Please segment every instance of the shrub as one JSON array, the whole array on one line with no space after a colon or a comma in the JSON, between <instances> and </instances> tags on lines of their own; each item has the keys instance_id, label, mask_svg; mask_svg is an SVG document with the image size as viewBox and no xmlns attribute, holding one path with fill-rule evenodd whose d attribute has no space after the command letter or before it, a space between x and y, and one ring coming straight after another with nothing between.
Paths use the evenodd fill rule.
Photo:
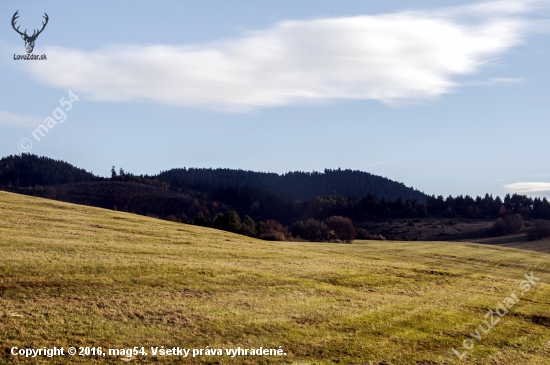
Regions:
<instances>
[{"instance_id":1,"label":"shrub","mask_svg":"<svg viewBox=\"0 0 550 365\"><path fill-rule=\"evenodd\" d=\"M349 242L355 238L356 233L355 228L351 219L340 216L331 216L326 221L326 225L329 230L329 239L341 241Z\"/></svg>"},{"instance_id":2,"label":"shrub","mask_svg":"<svg viewBox=\"0 0 550 365\"><path fill-rule=\"evenodd\" d=\"M306 238L311 241L320 242L328 240L328 229L326 225L310 217L305 223L306 231Z\"/></svg>"},{"instance_id":3,"label":"shrub","mask_svg":"<svg viewBox=\"0 0 550 365\"><path fill-rule=\"evenodd\" d=\"M241 229L241 221L240 217L238 213L234 211L229 211L226 213L227 221L227 225L226 229L231 232L239 232Z\"/></svg>"},{"instance_id":4,"label":"shrub","mask_svg":"<svg viewBox=\"0 0 550 365\"><path fill-rule=\"evenodd\" d=\"M256 229L256 225L254 221L250 216L246 215L241 225L240 233L248 236L255 237L257 233Z\"/></svg>"},{"instance_id":5,"label":"shrub","mask_svg":"<svg viewBox=\"0 0 550 365\"><path fill-rule=\"evenodd\" d=\"M284 241L289 239L290 235L286 227L285 228L282 224L275 220L270 219L264 222L260 222L258 229L259 233L258 238L271 241Z\"/></svg>"},{"instance_id":6,"label":"shrub","mask_svg":"<svg viewBox=\"0 0 550 365\"><path fill-rule=\"evenodd\" d=\"M358 239L363 240L367 240L371 239L372 236L366 229L360 228L358 229L357 229L355 238Z\"/></svg>"},{"instance_id":7,"label":"shrub","mask_svg":"<svg viewBox=\"0 0 550 365\"><path fill-rule=\"evenodd\" d=\"M529 231L529 232L528 236L529 240L536 240L548 237L550 237L550 221L541 219L535 221L532 227Z\"/></svg>"},{"instance_id":8,"label":"shrub","mask_svg":"<svg viewBox=\"0 0 550 365\"><path fill-rule=\"evenodd\" d=\"M364 240L386 240L386 239L383 235L377 234L373 234L369 233L366 229L360 228L356 230L356 234L355 238L357 239Z\"/></svg>"},{"instance_id":9,"label":"shrub","mask_svg":"<svg viewBox=\"0 0 550 365\"><path fill-rule=\"evenodd\" d=\"M496 235L503 235L515 233L522 229L524 226L524 221L521 215L516 214L514 215L509 215L502 218L497 219L494 225L493 230Z\"/></svg>"},{"instance_id":10,"label":"shrub","mask_svg":"<svg viewBox=\"0 0 550 365\"><path fill-rule=\"evenodd\" d=\"M203 212L202 211L198 211L200 212L197 212L193 220L193 224L201 226L204 226L206 223L206 219Z\"/></svg>"},{"instance_id":11,"label":"shrub","mask_svg":"<svg viewBox=\"0 0 550 365\"><path fill-rule=\"evenodd\" d=\"M306 226L302 220L294 222L291 228L291 232L294 237L307 238L307 231Z\"/></svg>"},{"instance_id":12,"label":"shrub","mask_svg":"<svg viewBox=\"0 0 550 365\"><path fill-rule=\"evenodd\" d=\"M166 218L166 220L174 222L181 222L176 216L172 215L168 215Z\"/></svg>"},{"instance_id":13,"label":"shrub","mask_svg":"<svg viewBox=\"0 0 550 365\"><path fill-rule=\"evenodd\" d=\"M181 217L181 223L187 223L185 224L189 223L189 222L188 218L186 214L182 214Z\"/></svg>"},{"instance_id":14,"label":"shrub","mask_svg":"<svg viewBox=\"0 0 550 365\"><path fill-rule=\"evenodd\" d=\"M239 232L241 229L241 221L239 215L234 211L229 211L224 214L219 212L213 220L213 227L219 229L232 232Z\"/></svg>"}]
</instances>

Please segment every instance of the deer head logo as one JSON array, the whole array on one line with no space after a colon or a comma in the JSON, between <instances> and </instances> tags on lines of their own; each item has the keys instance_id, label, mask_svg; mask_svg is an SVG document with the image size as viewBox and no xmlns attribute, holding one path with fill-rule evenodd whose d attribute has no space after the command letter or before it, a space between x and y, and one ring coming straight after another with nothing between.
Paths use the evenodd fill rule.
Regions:
<instances>
[{"instance_id":1,"label":"deer head logo","mask_svg":"<svg viewBox=\"0 0 550 365\"><path fill-rule=\"evenodd\" d=\"M32 53L34 48L35 42L39 34L43 31L47 24L49 19L48 15L45 12L45 16L43 18L46 20L43 23L42 29L38 30L34 30L33 34L31 36L27 35L27 30L24 32L19 31L19 25L16 29L16 19L19 18L17 10L12 18L12 26L15 31L20 34L22 38L25 42L25 46L28 54Z\"/></svg>"}]
</instances>

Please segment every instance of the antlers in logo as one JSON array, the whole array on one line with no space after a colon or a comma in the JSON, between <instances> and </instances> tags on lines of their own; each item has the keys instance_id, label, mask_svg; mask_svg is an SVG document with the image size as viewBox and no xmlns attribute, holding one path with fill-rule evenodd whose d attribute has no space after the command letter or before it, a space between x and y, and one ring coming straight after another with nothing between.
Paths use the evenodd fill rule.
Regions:
<instances>
[{"instance_id":1,"label":"antlers in logo","mask_svg":"<svg viewBox=\"0 0 550 365\"><path fill-rule=\"evenodd\" d=\"M44 17L45 21L43 24L42 29L38 30L34 30L33 34L31 36L27 35L27 29L22 33L19 29L18 25L16 29L16 19L19 18L18 11L16 11L12 18L12 26L15 31L20 34L22 38L25 42L25 46L28 54L32 53L36 39L41 32L42 32L47 25L49 18L46 12Z\"/></svg>"}]
</instances>

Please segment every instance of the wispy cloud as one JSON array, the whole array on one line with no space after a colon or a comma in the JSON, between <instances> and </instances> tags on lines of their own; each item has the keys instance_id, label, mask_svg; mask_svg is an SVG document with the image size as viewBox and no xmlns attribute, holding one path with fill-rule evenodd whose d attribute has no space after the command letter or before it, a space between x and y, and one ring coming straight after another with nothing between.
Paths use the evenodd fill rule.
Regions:
<instances>
[{"instance_id":1,"label":"wispy cloud","mask_svg":"<svg viewBox=\"0 0 550 365\"><path fill-rule=\"evenodd\" d=\"M495 0L493 1L488 1L475 4L470 4L458 6L448 9L440 10L441 13L446 14L451 13L454 15L460 15L475 16L480 14L489 13L496 15L506 15L530 12L544 6L548 5L548 0Z\"/></svg>"},{"instance_id":2,"label":"wispy cloud","mask_svg":"<svg viewBox=\"0 0 550 365\"><path fill-rule=\"evenodd\" d=\"M10 125L14 126L27 127L36 124L36 120L33 118L28 116L22 115L17 114L1 110L0 111L0 126L4 125Z\"/></svg>"},{"instance_id":3,"label":"wispy cloud","mask_svg":"<svg viewBox=\"0 0 550 365\"><path fill-rule=\"evenodd\" d=\"M526 194L542 194L542 195L550 193L550 183L546 182L518 182L512 184L504 185L503 188L507 191L511 193Z\"/></svg>"},{"instance_id":4,"label":"wispy cloud","mask_svg":"<svg viewBox=\"0 0 550 365\"><path fill-rule=\"evenodd\" d=\"M524 78L510 78L498 77L494 77L485 80L481 80L466 82L462 82L463 87L464 86L492 86L501 84L507 84L509 85L521 83L528 81Z\"/></svg>"},{"instance_id":5,"label":"wispy cloud","mask_svg":"<svg viewBox=\"0 0 550 365\"><path fill-rule=\"evenodd\" d=\"M122 102L142 100L177 106L195 106L240 110L343 99L376 100L386 104L397 104L434 99L459 87L456 77L475 73L514 46L518 45L533 28L525 14L546 1L508 1L504 0L451 8L379 15L282 22L267 29L247 33L241 37L208 44L174 46L162 45L138 46L120 45L89 51L58 47L47 48L48 62L34 62L25 66L38 80L53 87L75 90L92 100ZM492 80L496 84L508 79Z\"/></svg>"},{"instance_id":6,"label":"wispy cloud","mask_svg":"<svg viewBox=\"0 0 550 365\"><path fill-rule=\"evenodd\" d=\"M524 78L509 78L499 77L496 77L488 79L488 81L494 84L512 84L525 82L527 80Z\"/></svg>"}]
</instances>

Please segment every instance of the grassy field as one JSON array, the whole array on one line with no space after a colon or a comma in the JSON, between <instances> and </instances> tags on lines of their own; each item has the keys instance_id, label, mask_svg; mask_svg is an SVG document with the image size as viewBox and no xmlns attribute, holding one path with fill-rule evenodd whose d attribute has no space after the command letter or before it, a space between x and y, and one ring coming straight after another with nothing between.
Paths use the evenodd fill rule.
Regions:
<instances>
[{"instance_id":1,"label":"grassy field","mask_svg":"<svg viewBox=\"0 0 550 365\"><path fill-rule=\"evenodd\" d=\"M83 346L110 348L145 347L148 355L131 358L132 363L146 363L271 364L549 364L550 355L550 254L468 243L357 241L352 244L335 244L261 241L224 232L133 215L0 192L0 363L117 363L130 359L124 356L52 357L27 360L23 357L10 355L11 347L28 348ZM461 361L451 351L451 347L464 352L463 343L485 319L485 314L518 288L518 283L531 271L542 280L521 298L490 332L473 341L475 345ZM193 348L283 348L287 355L256 357L200 356L193 358L151 356L150 346Z\"/></svg>"}]
</instances>

